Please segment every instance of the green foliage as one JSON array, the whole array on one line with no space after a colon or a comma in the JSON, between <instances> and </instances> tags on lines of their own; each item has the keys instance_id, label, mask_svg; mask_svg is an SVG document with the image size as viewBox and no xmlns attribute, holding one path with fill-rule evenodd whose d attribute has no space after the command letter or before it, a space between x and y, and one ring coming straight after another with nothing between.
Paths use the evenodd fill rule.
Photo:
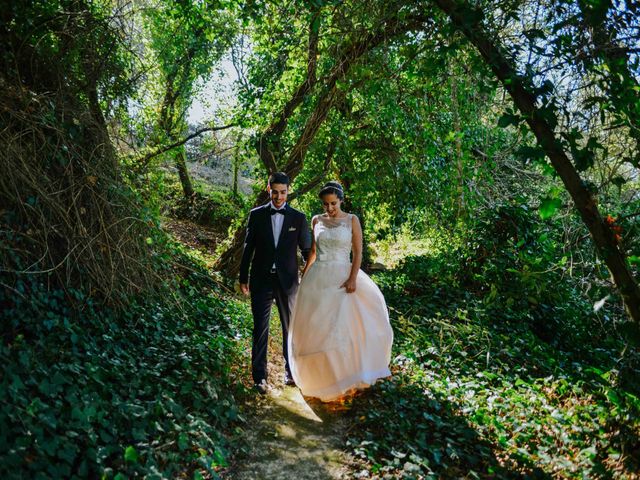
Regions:
<instances>
[{"instance_id":1,"label":"green foliage","mask_svg":"<svg viewBox=\"0 0 640 480\"><path fill-rule=\"evenodd\" d=\"M579 311L581 315L589 315L588 307L575 299L576 293L570 279L564 278L567 273L567 260L554 226L541 221L533 210L524 203L512 202L478 212L473 221L461 222L456 227L431 227L417 237L422 239L423 251L415 256L408 256L405 248L398 252L405 258L400 268L388 277L381 275L382 281L390 286L402 284L402 288L426 301L431 296L437 297L433 288L463 288L467 294L479 296L487 308L494 309L500 318L539 323L544 330L551 324L560 329L564 319L571 319ZM423 278L431 279L432 286L424 290ZM564 336L557 333L558 340Z\"/></svg>"},{"instance_id":2,"label":"green foliage","mask_svg":"<svg viewBox=\"0 0 640 480\"><path fill-rule=\"evenodd\" d=\"M0 475L4 478L87 478L128 478L145 475L151 478L173 478L188 471L205 472L214 477L227 453L226 431L240 419L235 399L242 387L235 381L234 365L242 363L236 337L246 335L247 327L243 323L248 314L244 305L226 301L196 265L176 250L168 255L181 259L194 272L181 278L167 272L168 282L164 297L142 298L133 302L123 311L117 311L94 303L90 296L75 290L49 291L42 284L19 280L13 293L4 288L1 292L3 339L0 356L3 367L0 389L5 400L0 408Z\"/></svg>"},{"instance_id":3,"label":"green foliage","mask_svg":"<svg viewBox=\"0 0 640 480\"><path fill-rule=\"evenodd\" d=\"M8 43L2 51L3 74L10 78L18 77L37 93L51 92L63 89L70 92L83 94L82 101L90 103L91 88L96 88L101 98L112 101L131 93L132 85L128 80L134 66L134 54L122 46L122 39L117 24L112 22L111 5L107 2L89 2L73 0L50 0L44 1L11 3L0 21L0 30L10 32L5 38Z\"/></svg>"},{"instance_id":4,"label":"green foliage","mask_svg":"<svg viewBox=\"0 0 640 480\"><path fill-rule=\"evenodd\" d=\"M152 1L144 3L144 8L130 10L128 18L133 30L126 32L132 44L131 48L138 53L140 62L138 66L142 73L132 81L135 88L129 100L136 108L121 108L117 113L122 136L138 147L132 157L139 158L156 151L159 145L172 144L188 135L187 113L197 95L208 82L237 32L236 2L212 2ZM184 145L179 145L156 157L173 161L183 167L185 149ZM134 163L133 168L137 176L149 166ZM188 178L188 172L185 166L181 171L181 176Z\"/></svg>"},{"instance_id":5,"label":"green foliage","mask_svg":"<svg viewBox=\"0 0 640 480\"><path fill-rule=\"evenodd\" d=\"M394 376L353 401L352 415L357 427L350 430L348 445L375 473L392 478L531 478L613 477L630 478L640 470L637 460L624 454L637 448L637 436L640 431L640 391L622 379L618 364L623 342L602 329L587 304L561 282L549 265L553 252L538 233L541 226L534 213L515 207L502 207L491 217L480 218L472 235L478 243L433 242L425 255L406 258L398 268L374 276L388 301L394 333ZM628 359L636 376L640 370L640 362L631 354ZM547 259L541 264L527 249L545 252ZM492 249L491 255L477 256L479 250ZM510 242L517 233L519 241Z\"/></svg>"},{"instance_id":6,"label":"green foliage","mask_svg":"<svg viewBox=\"0 0 640 480\"><path fill-rule=\"evenodd\" d=\"M561 199L557 198L551 198L547 197L542 200L539 210L540 216L543 220L551 217L559 210L562 205Z\"/></svg>"},{"instance_id":7,"label":"green foliage","mask_svg":"<svg viewBox=\"0 0 640 480\"><path fill-rule=\"evenodd\" d=\"M0 23L8 47L2 50L3 115L15 117L19 128L2 129L4 150L17 159L6 170L2 192L19 192L11 201L20 208L0 210L2 269L14 274L0 278L3 334L0 421L1 477L216 477L216 469L227 464L226 432L238 419L234 368L242 362L236 339L248 335L246 306L224 299L206 278L208 272L152 228L163 214L225 227L250 207L242 199L196 184L196 196L188 200L157 170L143 178L132 158L185 135L187 109L242 25L244 48L234 50L236 65L245 74L238 85L240 137L248 138L274 122L308 73L308 32L319 33L316 82L288 118L283 134L264 139L281 167L326 89L326 76L353 44L385 25L400 24L417 11L426 12L417 32L388 36L354 63L336 84L327 118L313 135L294 186L301 189L323 172L344 182L348 209L361 215L367 237L398 268L376 275L389 303L396 335L396 376L355 405L360 430L354 431L349 445L378 473L406 478L431 477L587 476L603 478L638 474L638 355L617 336L629 330L603 264L595 257L583 225L575 215L541 148L533 142L522 115L507 107L485 64L429 5L409 2L249 2L144 2L136 5L60 0L11 3ZM629 56L638 37L637 7L600 2L485 2L469 10L463 24L478 21L505 46L540 108L533 114L550 125L604 212L637 277L640 261L638 179L638 108L637 56ZM121 311L96 303L100 287L124 297L133 290L145 292ZM315 192L298 199L305 211L320 211ZM121 163L109 146L116 134L123 134L117 145L133 164ZM159 295L150 295L146 274L165 285ZM106 146L102 161L93 161L95 145ZM48 192L66 196L51 204L42 192ZM164 156L183 160L184 146ZM25 222L19 211L33 212L37 222ZM44 273L36 279L23 271L31 266ZM50 272L67 274L66 281L54 282ZM23 156L42 165L23 168ZM118 183L123 176L133 191Z\"/></svg>"},{"instance_id":8,"label":"green foliage","mask_svg":"<svg viewBox=\"0 0 640 480\"><path fill-rule=\"evenodd\" d=\"M199 182L194 185L196 191L192 199L186 199L178 183L173 181L169 177L165 177L160 183L160 188L156 192L160 197L156 199L161 207L161 213L172 217L191 220L202 225L216 227L221 231L225 231L237 215L238 211L242 211L248 208L243 197L234 195L228 191L212 189L207 184Z\"/></svg>"}]
</instances>

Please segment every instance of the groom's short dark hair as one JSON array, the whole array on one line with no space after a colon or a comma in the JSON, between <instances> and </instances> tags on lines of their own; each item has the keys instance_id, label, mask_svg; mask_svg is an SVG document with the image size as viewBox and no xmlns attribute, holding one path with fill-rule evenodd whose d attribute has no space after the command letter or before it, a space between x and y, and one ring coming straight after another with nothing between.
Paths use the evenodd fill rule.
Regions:
<instances>
[{"instance_id":1,"label":"groom's short dark hair","mask_svg":"<svg viewBox=\"0 0 640 480\"><path fill-rule=\"evenodd\" d=\"M275 172L270 175L268 182L269 186L271 186L274 184L281 184L288 185L290 184L290 180L287 174L283 172Z\"/></svg>"}]
</instances>

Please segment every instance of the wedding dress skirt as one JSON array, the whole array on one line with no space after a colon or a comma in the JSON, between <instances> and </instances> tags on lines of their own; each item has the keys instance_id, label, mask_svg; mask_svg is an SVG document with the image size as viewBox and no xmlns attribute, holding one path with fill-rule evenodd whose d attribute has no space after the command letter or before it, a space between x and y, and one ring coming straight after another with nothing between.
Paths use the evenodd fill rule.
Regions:
<instances>
[{"instance_id":1,"label":"wedding dress skirt","mask_svg":"<svg viewBox=\"0 0 640 480\"><path fill-rule=\"evenodd\" d=\"M362 271L358 272L355 292L347 293L340 285L349 278L351 267L349 256L351 245L351 214L345 219L331 219L320 215L313 230L316 243L316 259L304 276L299 288L289 327L289 356L292 375L303 395L319 398L324 401L331 401L352 390L368 387L378 379L390 375L389 366L393 336L384 297L373 281Z\"/></svg>"}]
</instances>

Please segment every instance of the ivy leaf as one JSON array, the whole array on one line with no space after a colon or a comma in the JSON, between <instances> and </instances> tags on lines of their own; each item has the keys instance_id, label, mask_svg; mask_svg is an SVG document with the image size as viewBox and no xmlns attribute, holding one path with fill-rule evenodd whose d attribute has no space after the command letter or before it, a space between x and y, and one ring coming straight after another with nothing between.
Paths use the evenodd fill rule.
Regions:
<instances>
[{"instance_id":1,"label":"ivy leaf","mask_svg":"<svg viewBox=\"0 0 640 480\"><path fill-rule=\"evenodd\" d=\"M132 463L137 463L139 459L138 453L137 452L133 446L127 446L125 450L124 456L125 462Z\"/></svg>"},{"instance_id":2,"label":"ivy leaf","mask_svg":"<svg viewBox=\"0 0 640 480\"><path fill-rule=\"evenodd\" d=\"M178 446L181 451L182 451L186 450L189 446L188 438L186 434L183 432L181 432L178 437Z\"/></svg>"},{"instance_id":3,"label":"ivy leaf","mask_svg":"<svg viewBox=\"0 0 640 480\"><path fill-rule=\"evenodd\" d=\"M640 265L640 256L638 256L632 255L634 256L629 256L627 259L630 265Z\"/></svg>"},{"instance_id":4,"label":"ivy leaf","mask_svg":"<svg viewBox=\"0 0 640 480\"><path fill-rule=\"evenodd\" d=\"M563 204L559 198L552 198L546 197L548 198L543 199L539 208L540 217L544 220L549 218L553 216L561 206Z\"/></svg>"}]
</instances>

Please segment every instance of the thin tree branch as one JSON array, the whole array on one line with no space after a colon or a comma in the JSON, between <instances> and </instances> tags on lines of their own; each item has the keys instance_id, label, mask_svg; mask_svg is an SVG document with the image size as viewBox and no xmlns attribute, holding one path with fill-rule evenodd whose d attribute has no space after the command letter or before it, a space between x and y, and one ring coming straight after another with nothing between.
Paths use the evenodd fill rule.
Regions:
<instances>
[{"instance_id":1,"label":"thin tree branch","mask_svg":"<svg viewBox=\"0 0 640 480\"><path fill-rule=\"evenodd\" d=\"M511 97L559 176L572 199L575 207L589 231L599 255L605 262L620 292L627 312L636 330L640 324L640 288L628 265L625 252L621 249L610 227L601 214L595 199L568 156L547 118L536 105L538 99L529 78L519 75L502 46L494 41L493 37L483 29L478 12L464 0L433 0L443 12L448 15L454 26L461 31L478 50Z\"/></svg>"},{"instance_id":2,"label":"thin tree branch","mask_svg":"<svg viewBox=\"0 0 640 480\"><path fill-rule=\"evenodd\" d=\"M318 101L314 110L308 118L302 132L288 157L287 165L282 169L292 178L301 170L305 154L314 137L329 113L336 100L344 97L345 92L340 91L336 86L339 79L345 78L352 66L366 54L375 48L387 39L422 27L430 18L421 14L407 19L407 23L390 22L377 32L367 34L361 40L351 44L340 58L335 67L320 82L325 88Z\"/></svg>"},{"instance_id":3,"label":"thin tree branch","mask_svg":"<svg viewBox=\"0 0 640 480\"><path fill-rule=\"evenodd\" d=\"M146 166L151 159L166 152L183 145L192 139L204 133L208 132L224 130L238 125L236 123L217 127L205 127L198 130L184 138L168 145L163 146L152 152L135 161L136 166L139 168Z\"/></svg>"},{"instance_id":4,"label":"thin tree branch","mask_svg":"<svg viewBox=\"0 0 640 480\"><path fill-rule=\"evenodd\" d=\"M640 212L633 212L635 213L628 214L620 217L619 220L625 220L630 218L634 218L635 217L640 216Z\"/></svg>"}]
</instances>

